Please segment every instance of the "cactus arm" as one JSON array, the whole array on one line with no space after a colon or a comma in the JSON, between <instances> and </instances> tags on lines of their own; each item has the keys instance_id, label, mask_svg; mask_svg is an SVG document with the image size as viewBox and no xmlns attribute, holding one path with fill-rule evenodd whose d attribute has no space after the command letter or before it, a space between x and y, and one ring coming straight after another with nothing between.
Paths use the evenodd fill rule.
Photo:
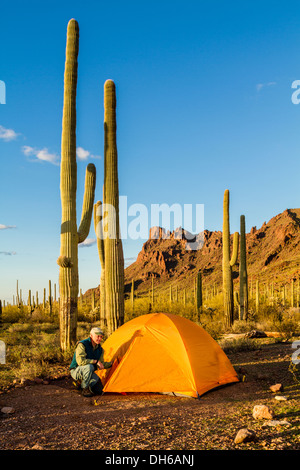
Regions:
<instances>
[{"instance_id":1,"label":"cactus arm","mask_svg":"<svg viewBox=\"0 0 300 470\"><path fill-rule=\"evenodd\" d=\"M100 262L101 267L100 284L100 319L101 327L104 328L106 327L105 320L105 253L102 223L103 216L102 211L102 201L97 201L94 205L94 227L96 235L97 241L97 245Z\"/></svg>"},{"instance_id":2,"label":"cactus arm","mask_svg":"<svg viewBox=\"0 0 300 470\"><path fill-rule=\"evenodd\" d=\"M223 205L223 231L222 235L223 251L223 265L225 265L229 262L230 258L230 248L229 239L230 235L229 222L229 190L225 190L224 194Z\"/></svg>"},{"instance_id":3,"label":"cactus arm","mask_svg":"<svg viewBox=\"0 0 300 470\"><path fill-rule=\"evenodd\" d=\"M90 229L91 221L93 210L94 197L95 193L96 177L96 169L94 164L89 164L86 169L85 188L83 203L81 220L80 225L78 231L78 243L82 243L88 235Z\"/></svg>"},{"instance_id":4,"label":"cactus arm","mask_svg":"<svg viewBox=\"0 0 300 470\"><path fill-rule=\"evenodd\" d=\"M234 234L233 243L233 247L232 256L230 262L230 266L232 267L236 264L238 256L239 246L239 232L235 232Z\"/></svg>"},{"instance_id":5,"label":"cactus arm","mask_svg":"<svg viewBox=\"0 0 300 470\"><path fill-rule=\"evenodd\" d=\"M104 253L104 243L102 225L102 217L103 219L102 210L102 203L101 201L97 201L94 205L94 229L96 234L98 251L101 267L101 269L104 269L105 262Z\"/></svg>"}]
</instances>

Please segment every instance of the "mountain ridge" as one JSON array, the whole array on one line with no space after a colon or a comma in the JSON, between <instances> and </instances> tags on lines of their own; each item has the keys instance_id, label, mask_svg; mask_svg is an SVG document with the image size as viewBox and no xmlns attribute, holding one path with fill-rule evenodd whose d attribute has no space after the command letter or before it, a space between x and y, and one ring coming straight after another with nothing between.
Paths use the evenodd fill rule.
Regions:
<instances>
[{"instance_id":1,"label":"mountain ridge","mask_svg":"<svg viewBox=\"0 0 300 470\"><path fill-rule=\"evenodd\" d=\"M171 286L176 286L180 289L189 289L193 288L197 272L201 270L204 287L222 286L222 231L210 231L206 229L198 235L192 235L180 227L170 233L161 227L151 227L149 231L149 238L143 245L135 261L125 269L125 294L129 294L133 279L136 292L140 294L148 293L153 281L155 288L162 291L167 289ZM262 282L274 283L278 287L291 281L300 279L300 208L295 209L287 209L263 223L259 229L254 225L246 235L246 248L248 279L254 281L258 279ZM233 281L237 289L239 279L239 256L238 262L233 268ZM92 290L95 290L96 300L99 296L99 286L95 289L89 289L84 295L89 298ZM194 250L186 249L191 244L198 244L199 249ZM233 239L233 234L231 234L231 244Z\"/></svg>"},{"instance_id":2,"label":"mountain ridge","mask_svg":"<svg viewBox=\"0 0 300 470\"><path fill-rule=\"evenodd\" d=\"M192 287L193 280L200 269L203 275L203 281L210 285L215 284L222 285L222 232L205 230L197 238L202 241L202 247L196 250L186 250L188 243L183 231L183 236L180 240L176 236L177 229L170 233L168 238L163 238L164 228L152 227L149 233L149 239L145 242L134 263L127 267L125 271L125 291L128 291L128 286L134 279L137 290L148 290L154 277L154 284L167 286L179 281L183 287ZM276 284L287 283L294 279L298 279L300 275L300 209L287 209L266 222L258 229L254 225L246 235L246 241L248 276L266 282L272 282ZM233 269L234 283L238 278L239 259L237 264ZM152 233L161 234L158 238L151 238Z\"/></svg>"}]
</instances>

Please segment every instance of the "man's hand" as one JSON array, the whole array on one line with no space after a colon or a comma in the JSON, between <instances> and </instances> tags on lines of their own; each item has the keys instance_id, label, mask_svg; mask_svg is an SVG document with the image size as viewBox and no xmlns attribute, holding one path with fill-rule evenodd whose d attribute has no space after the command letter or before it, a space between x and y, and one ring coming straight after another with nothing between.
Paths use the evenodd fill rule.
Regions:
<instances>
[{"instance_id":1,"label":"man's hand","mask_svg":"<svg viewBox=\"0 0 300 470\"><path fill-rule=\"evenodd\" d=\"M102 370L103 368L104 370L104 365L99 361L97 363L98 368Z\"/></svg>"}]
</instances>

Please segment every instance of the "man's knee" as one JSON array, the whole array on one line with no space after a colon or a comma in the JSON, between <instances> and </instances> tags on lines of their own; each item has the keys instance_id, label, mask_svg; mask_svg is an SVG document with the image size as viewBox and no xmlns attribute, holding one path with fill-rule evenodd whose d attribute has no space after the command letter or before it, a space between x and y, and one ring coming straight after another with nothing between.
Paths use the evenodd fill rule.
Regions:
<instances>
[{"instance_id":1,"label":"man's knee","mask_svg":"<svg viewBox=\"0 0 300 470\"><path fill-rule=\"evenodd\" d=\"M89 373L93 373L94 371L94 365L92 364L85 364L87 365L83 366L82 365L84 372Z\"/></svg>"}]
</instances>

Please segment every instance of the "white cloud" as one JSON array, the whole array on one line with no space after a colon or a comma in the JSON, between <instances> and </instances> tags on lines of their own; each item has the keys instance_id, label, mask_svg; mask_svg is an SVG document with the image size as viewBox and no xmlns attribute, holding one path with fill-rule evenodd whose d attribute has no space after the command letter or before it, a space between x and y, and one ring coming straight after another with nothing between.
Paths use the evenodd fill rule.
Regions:
<instances>
[{"instance_id":1,"label":"white cloud","mask_svg":"<svg viewBox=\"0 0 300 470\"><path fill-rule=\"evenodd\" d=\"M78 159L82 160L86 160L90 155L90 152L86 150L81 147L77 147L76 152Z\"/></svg>"},{"instance_id":2,"label":"white cloud","mask_svg":"<svg viewBox=\"0 0 300 470\"><path fill-rule=\"evenodd\" d=\"M96 239L88 238L84 241L77 246L81 247L89 247L94 245L97 241Z\"/></svg>"},{"instance_id":3,"label":"white cloud","mask_svg":"<svg viewBox=\"0 0 300 470\"><path fill-rule=\"evenodd\" d=\"M262 89L262 88L267 87L273 86L277 84L276 82L272 81L273 82L264 83L260 83L256 85L256 88L258 92Z\"/></svg>"},{"instance_id":4,"label":"white cloud","mask_svg":"<svg viewBox=\"0 0 300 470\"><path fill-rule=\"evenodd\" d=\"M32 155L34 151L34 149L32 147L28 146L23 146L22 149L23 153L27 156Z\"/></svg>"},{"instance_id":5,"label":"white cloud","mask_svg":"<svg viewBox=\"0 0 300 470\"><path fill-rule=\"evenodd\" d=\"M86 160L90 157L92 159L101 159L101 156L94 155L89 152L91 151L85 150L85 149L81 147L77 147L76 152L77 158L80 160Z\"/></svg>"},{"instance_id":6,"label":"white cloud","mask_svg":"<svg viewBox=\"0 0 300 470\"><path fill-rule=\"evenodd\" d=\"M3 230L16 228L16 226L10 225L8 225L0 224L0 230Z\"/></svg>"},{"instance_id":7,"label":"white cloud","mask_svg":"<svg viewBox=\"0 0 300 470\"><path fill-rule=\"evenodd\" d=\"M15 140L19 134L18 134L12 129L8 129L0 125L0 139L1 139L8 142L8 141Z\"/></svg>"},{"instance_id":8,"label":"white cloud","mask_svg":"<svg viewBox=\"0 0 300 470\"><path fill-rule=\"evenodd\" d=\"M34 148L29 146L23 146L22 149L23 153L27 156L32 156L36 158L32 161L45 161L54 164L59 164L59 158L57 154L51 153L49 152L47 148L39 149Z\"/></svg>"}]
</instances>

